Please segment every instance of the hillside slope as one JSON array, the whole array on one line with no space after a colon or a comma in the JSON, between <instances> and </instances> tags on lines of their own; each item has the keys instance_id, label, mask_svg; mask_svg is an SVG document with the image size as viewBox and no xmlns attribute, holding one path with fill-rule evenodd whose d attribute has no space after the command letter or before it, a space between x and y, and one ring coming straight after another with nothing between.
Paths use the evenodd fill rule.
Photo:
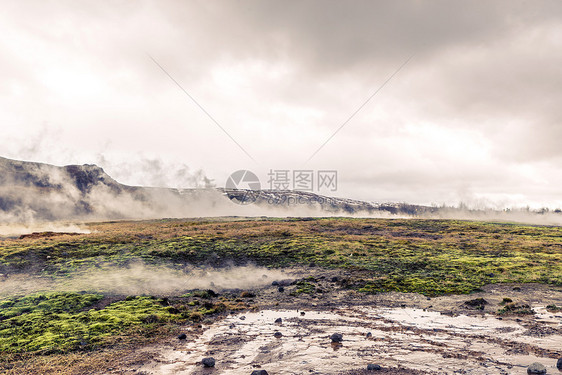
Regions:
<instances>
[{"instance_id":1,"label":"hillside slope","mask_svg":"<svg viewBox=\"0 0 562 375\"><path fill-rule=\"evenodd\" d=\"M112 178L101 168L93 164L60 166L34 162L18 161L0 157L0 222L7 223L36 221L75 220L141 219L167 217L223 216L233 215L240 216L266 215L271 216L321 216L338 214L375 213L390 215L400 214L404 215L419 214L431 211L429 207L401 204L377 204L347 199L326 197L310 193L293 191L255 191L215 189L180 189L141 187L123 185ZM245 202L250 196L252 200L251 204L239 204Z\"/></svg>"}]
</instances>

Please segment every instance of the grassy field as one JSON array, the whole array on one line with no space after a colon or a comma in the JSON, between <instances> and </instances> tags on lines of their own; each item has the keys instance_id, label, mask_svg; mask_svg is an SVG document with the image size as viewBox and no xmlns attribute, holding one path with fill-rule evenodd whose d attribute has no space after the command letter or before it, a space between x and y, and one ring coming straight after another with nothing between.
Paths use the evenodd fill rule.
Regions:
<instances>
[{"instance_id":1,"label":"grassy field","mask_svg":"<svg viewBox=\"0 0 562 375\"><path fill-rule=\"evenodd\" d=\"M215 266L251 263L269 268L296 266L344 270L339 286L365 293L377 293L390 291L423 293L428 296L470 293L489 283L536 283L562 285L562 227L441 220L398 220L330 218L326 219L174 220L98 223L89 224L90 234L45 236L40 235L17 239L5 239L0 242L0 273L12 275L22 273L39 276L51 280L64 280L89 270L128 265L140 261L149 265L180 268L188 264ZM92 290L51 292L42 291L27 295L13 295L0 297L0 350L4 365L33 354L73 353L90 352L117 345L127 345L132 332L148 341L159 334L172 332L177 324L194 323L214 314L252 307L241 295L226 293L217 298L204 290L178 296L101 295L93 285ZM296 293L315 293L314 279L299 281Z\"/></svg>"}]
</instances>

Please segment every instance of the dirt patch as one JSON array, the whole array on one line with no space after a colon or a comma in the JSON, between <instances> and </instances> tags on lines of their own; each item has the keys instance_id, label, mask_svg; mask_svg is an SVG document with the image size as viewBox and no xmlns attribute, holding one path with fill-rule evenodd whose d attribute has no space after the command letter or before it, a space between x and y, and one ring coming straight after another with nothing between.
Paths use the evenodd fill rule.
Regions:
<instances>
[{"instance_id":1,"label":"dirt patch","mask_svg":"<svg viewBox=\"0 0 562 375\"><path fill-rule=\"evenodd\" d=\"M562 303L562 289L534 284L524 285L490 285L471 295L460 295L431 298L416 294L387 293L376 295L368 295L340 288L338 281L346 275L339 272L314 269L285 269L286 279L295 279L280 293L277 284L253 292L252 302L259 308L256 312L247 311L210 321L195 329L186 328L188 340L181 342L173 338L141 350L154 359L126 370L149 374L249 374L255 369L265 369L271 374L367 374L373 373L412 374L526 374L526 367L534 362L541 362L553 373L557 372L556 359L562 355L559 345L562 340L562 316L546 311L546 305ZM503 306L505 297L528 305L537 313L527 316L500 316L495 313ZM324 292L290 294L299 288L299 282L305 280ZM200 359L212 355L218 362L213 370L202 368ZM469 308L465 302L480 299L488 301L481 309ZM344 338L341 345L331 343L329 337L334 333L342 333ZM366 371L369 362L383 366L381 371Z\"/></svg>"}]
</instances>

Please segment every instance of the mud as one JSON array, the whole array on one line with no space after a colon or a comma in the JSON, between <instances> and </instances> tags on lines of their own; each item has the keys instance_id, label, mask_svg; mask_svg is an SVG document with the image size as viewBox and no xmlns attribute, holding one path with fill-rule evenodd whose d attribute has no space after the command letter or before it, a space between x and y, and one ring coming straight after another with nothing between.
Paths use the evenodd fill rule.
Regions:
<instances>
[{"instance_id":1,"label":"mud","mask_svg":"<svg viewBox=\"0 0 562 375\"><path fill-rule=\"evenodd\" d=\"M405 374L526 374L526 367L535 361L546 365L549 374L562 374L556 368L556 360L562 356L562 312L552 313L545 310L548 304L562 305L562 292L560 288L537 285L488 285L481 292L468 295L428 298L422 295L392 293L376 295L366 295L335 287L323 294L307 295L291 295L295 285L285 287L285 292L281 293L273 286L258 291L255 300L257 311L245 312L210 321L200 326L186 326L182 331L189 339L181 341L171 337L168 341L143 349L147 361L128 370L136 373L169 375L182 374L248 374L257 369L265 369L270 374L349 374L378 373L364 370L370 363L382 365L382 373ZM536 314L523 316L501 316L496 314L506 296L519 303L529 304ZM482 310L469 309L465 302L476 298L483 298L488 302ZM200 365L201 358L213 356L218 364L210 370ZM343 343L334 345L328 337L334 333L343 333ZM333 275L325 274L319 285L328 291ZM293 270L288 276L298 279L303 274ZM274 323L280 317L283 323Z\"/></svg>"}]
</instances>

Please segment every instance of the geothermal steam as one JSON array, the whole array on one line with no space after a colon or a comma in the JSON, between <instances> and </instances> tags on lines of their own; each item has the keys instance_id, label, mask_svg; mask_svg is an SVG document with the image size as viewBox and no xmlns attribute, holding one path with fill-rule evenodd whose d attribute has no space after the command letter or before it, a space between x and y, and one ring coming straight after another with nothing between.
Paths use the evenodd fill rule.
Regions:
<instances>
[{"instance_id":1,"label":"geothermal steam","mask_svg":"<svg viewBox=\"0 0 562 375\"><path fill-rule=\"evenodd\" d=\"M178 295L194 289L211 289L218 291L229 289L246 289L268 285L274 280L286 278L286 274L280 271L257 267L252 265L221 268L196 268L178 269L167 266L160 266L148 265L139 261L126 267L108 266L99 269L78 271L64 278L55 279L29 275L23 275L3 276L0 280L0 295L12 295L43 291L81 291L105 293L124 295Z\"/></svg>"}]
</instances>

